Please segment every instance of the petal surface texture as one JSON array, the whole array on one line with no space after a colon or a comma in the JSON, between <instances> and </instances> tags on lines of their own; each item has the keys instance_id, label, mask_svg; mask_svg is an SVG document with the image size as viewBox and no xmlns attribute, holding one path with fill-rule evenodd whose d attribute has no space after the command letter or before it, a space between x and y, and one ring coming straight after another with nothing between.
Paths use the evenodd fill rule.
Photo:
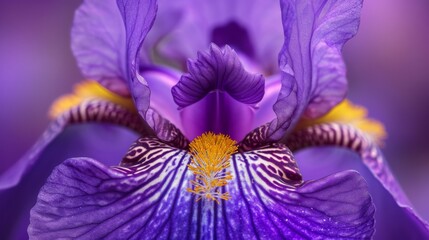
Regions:
<instances>
[{"instance_id":1,"label":"petal surface texture","mask_svg":"<svg viewBox=\"0 0 429 240\"><path fill-rule=\"evenodd\" d=\"M121 166L110 168L92 159L86 158L69 159L60 166L56 168L39 194L38 200L31 212L29 235L34 238L71 238L92 239L96 238L115 239L151 239L156 238L189 239L288 238L370 238L374 232L374 208L364 180L356 172L348 171L329 176L319 180L302 183L300 174L289 150L282 145L274 144L253 151L232 155L230 170L234 178L223 188L230 193L232 199L218 203L204 199L196 202L196 195L185 191L194 177L192 172L187 170L190 158L186 151L171 147L153 138L140 138L129 151Z\"/></svg>"},{"instance_id":2,"label":"petal surface texture","mask_svg":"<svg viewBox=\"0 0 429 240\"><path fill-rule=\"evenodd\" d=\"M344 1L326 1L318 0L306 1L282 0L281 4L284 33L284 44L279 56L279 65L282 76L282 85L277 102L273 107L278 119L272 122L269 131L269 137L273 140L279 140L298 120L302 114L311 118L319 117L328 111L344 98L347 88L347 83L345 75L345 65L341 54L341 50L344 43L356 34L359 23L360 11L362 4L362 0Z\"/></svg>"}]
</instances>

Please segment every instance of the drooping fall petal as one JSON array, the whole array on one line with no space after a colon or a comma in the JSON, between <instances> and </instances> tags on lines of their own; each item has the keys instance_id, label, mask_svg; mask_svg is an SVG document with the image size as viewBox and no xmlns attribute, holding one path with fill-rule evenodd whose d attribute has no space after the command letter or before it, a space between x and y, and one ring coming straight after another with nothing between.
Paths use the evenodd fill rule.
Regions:
<instances>
[{"instance_id":1,"label":"drooping fall petal","mask_svg":"<svg viewBox=\"0 0 429 240\"><path fill-rule=\"evenodd\" d=\"M221 238L259 237L284 238L348 237L367 238L371 237L374 231L374 208L364 180L355 172L343 172L315 181L310 181L302 184L300 175L290 152L286 147L274 144L263 147L257 150L233 155L230 170L233 178L222 190L229 192L231 200L223 200L219 203L205 199L195 202L197 195L185 191L193 177L193 173L187 169L190 162L190 156L186 151L174 148L153 138L141 138L130 150L121 166L110 168L92 159L85 158L69 159L54 171L41 191L36 205L32 210L29 231L30 237L49 238L77 237L84 238L163 238L182 239L211 238L215 235Z\"/></svg>"}]
</instances>

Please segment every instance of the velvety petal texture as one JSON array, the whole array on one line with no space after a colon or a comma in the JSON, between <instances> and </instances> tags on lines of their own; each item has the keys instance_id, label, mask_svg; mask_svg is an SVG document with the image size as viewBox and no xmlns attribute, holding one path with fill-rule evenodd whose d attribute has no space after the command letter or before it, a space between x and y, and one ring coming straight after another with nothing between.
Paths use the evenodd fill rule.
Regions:
<instances>
[{"instance_id":1,"label":"velvety petal texture","mask_svg":"<svg viewBox=\"0 0 429 240\"><path fill-rule=\"evenodd\" d=\"M218 203L205 199L195 202L197 195L186 191L194 175L186 169L191 160L186 151L174 148L153 138L140 138L131 148L120 167L109 168L92 159L84 158L69 159L54 171L41 191L37 202L31 213L30 236L36 238L76 238L87 239L100 238L113 239L124 238L133 239L150 238L191 239L211 239L215 237L222 239L253 238L334 238L339 236L346 238L370 238L374 232L374 208L364 180L355 172L344 172L327 177L317 181L310 181L302 184L301 177L290 152L286 147L276 144L263 147L257 150L233 155L231 168L233 179L222 190L230 193L232 199Z\"/></svg>"},{"instance_id":2,"label":"velvety petal texture","mask_svg":"<svg viewBox=\"0 0 429 240\"><path fill-rule=\"evenodd\" d=\"M127 80L125 31L123 22L116 1L108 1L86 0L76 11L73 24L71 36L72 36L71 43L72 49L78 64L85 78L99 81L105 87L114 92L123 96L129 96L129 92Z\"/></svg>"},{"instance_id":3,"label":"velvety petal texture","mask_svg":"<svg viewBox=\"0 0 429 240\"><path fill-rule=\"evenodd\" d=\"M277 120L271 123L269 134L272 140L281 139L291 125L295 124L302 114L312 118L321 116L342 100L346 94L347 84L345 74L345 66L341 54L341 50L344 43L356 34L358 28L360 12L362 5L362 0L343 1L331 0L314 0L308 1L282 0L281 4L284 33L284 44L279 56L279 65L282 75L282 86L277 103L273 106L277 116Z\"/></svg>"}]
</instances>

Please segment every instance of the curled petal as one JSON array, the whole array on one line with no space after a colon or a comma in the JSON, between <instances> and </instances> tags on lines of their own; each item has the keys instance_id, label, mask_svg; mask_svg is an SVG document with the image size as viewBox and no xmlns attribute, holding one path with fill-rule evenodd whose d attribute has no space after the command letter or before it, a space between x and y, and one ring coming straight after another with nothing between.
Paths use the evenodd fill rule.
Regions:
<instances>
[{"instance_id":1,"label":"curled petal","mask_svg":"<svg viewBox=\"0 0 429 240\"><path fill-rule=\"evenodd\" d=\"M174 148L153 138L141 138L129 152L120 167L109 168L91 159L69 159L54 171L41 191L36 204L31 213L29 232L30 237L47 238L105 238L109 239L126 238L136 239L145 238L178 239L221 238L268 238L370 238L374 231L374 208L364 180L355 172L344 172L316 181L311 181L301 184L301 179L289 149L279 145L267 146L255 151L233 155L230 170L233 178L222 190L230 193L231 200L223 200L218 203L205 199L195 202L197 195L185 191L194 176L187 168L190 158L186 151Z\"/></svg>"},{"instance_id":2,"label":"curled petal","mask_svg":"<svg viewBox=\"0 0 429 240\"><path fill-rule=\"evenodd\" d=\"M149 107L150 97L150 91L147 82L138 74L138 53L145 38L152 25L155 18L157 7L155 0L145 1L134 0L130 1L106 1L86 0L76 12L74 24L72 32L72 47L80 67L85 77L99 81L103 85L110 90L122 95L127 96L131 92L137 108L144 119L146 111Z\"/></svg>"},{"instance_id":3,"label":"curled petal","mask_svg":"<svg viewBox=\"0 0 429 240\"><path fill-rule=\"evenodd\" d=\"M318 0L306 1L282 0L281 3L285 42L279 56L279 64L282 75L282 87L277 101L273 108L278 118L271 123L269 135L271 139L276 140L281 138L291 125L295 124L303 113L308 117L313 118L323 115L344 98L347 87L345 72L345 65L341 55L341 50L344 43L356 34L358 27L362 0L344 1L331 0L327 1Z\"/></svg>"},{"instance_id":4,"label":"curled petal","mask_svg":"<svg viewBox=\"0 0 429 240\"><path fill-rule=\"evenodd\" d=\"M209 52L199 52L198 57L196 61L188 61L188 74L183 75L177 85L172 88L172 94L175 102L181 108L186 107L200 100L212 91L222 91L226 92L237 101L246 104L254 104L260 101L264 94L264 77L260 74L252 74L247 72L243 67L236 53L228 46L221 48L212 43Z\"/></svg>"},{"instance_id":5,"label":"curled petal","mask_svg":"<svg viewBox=\"0 0 429 240\"><path fill-rule=\"evenodd\" d=\"M149 107L150 97L150 90L146 81L139 73L139 59L138 55L142 44L147 34L151 28L156 15L157 7L156 0L151 0L147 1L141 0L117 0L118 7L123 19L123 23L125 26L125 45L126 43L125 60L126 74L134 101L139 112L144 119L145 119L146 112Z\"/></svg>"}]
</instances>

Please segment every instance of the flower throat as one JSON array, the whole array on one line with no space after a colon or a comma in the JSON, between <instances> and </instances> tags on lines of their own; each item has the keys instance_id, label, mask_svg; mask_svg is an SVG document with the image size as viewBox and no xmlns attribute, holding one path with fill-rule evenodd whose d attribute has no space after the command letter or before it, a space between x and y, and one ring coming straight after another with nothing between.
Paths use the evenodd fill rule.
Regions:
<instances>
[{"instance_id":1,"label":"flower throat","mask_svg":"<svg viewBox=\"0 0 429 240\"><path fill-rule=\"evenodd\" d=\"M190 152L192 157L191 162L188 166L195 176L195 180L191 180L192 188L188 188L187 191L198 195L197 202L203 198L220 203L220 199L227 200L231 198L228 192L222 193L219 188L225 186L228 180L232 179L231 172L224 171L230 166L230 158L237 150L236 142L226 135L222 134L215 134L211 132L207 132L196 138L190 143Z\"/></svg>"}]
</instances>

